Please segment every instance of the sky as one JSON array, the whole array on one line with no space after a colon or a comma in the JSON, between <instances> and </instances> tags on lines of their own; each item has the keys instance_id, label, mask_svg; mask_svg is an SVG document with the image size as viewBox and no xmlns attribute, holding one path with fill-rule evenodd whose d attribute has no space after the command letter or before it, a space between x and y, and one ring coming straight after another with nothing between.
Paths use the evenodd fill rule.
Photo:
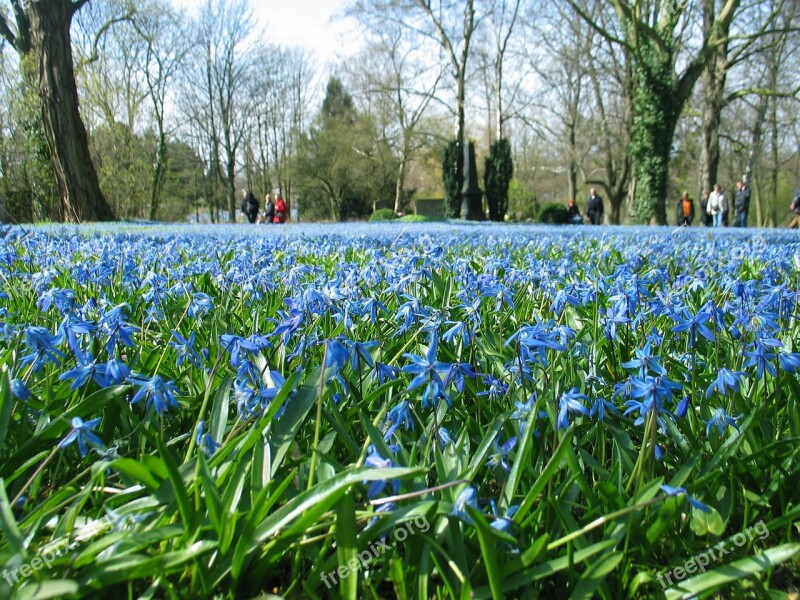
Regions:
<instances>
[{"instance_id":1,"label":"sky","mask_svg":"<svg viewBox=\"0 0 800 600\"><path fill-rule=\"evenodd\" d=\"M319 65L336 62L338 56L346 56L354 54L358 49L359 37L355 32L354 22L350 19L333 19L342 9L342 3L337 0L250 0L250 4L256 23L256 31L265 28L268 42L282 45L301 46L313 52ZM186 7L192 10L201 4L201 0L172 0L174 5Z\"/></svg>"}]
</instances>

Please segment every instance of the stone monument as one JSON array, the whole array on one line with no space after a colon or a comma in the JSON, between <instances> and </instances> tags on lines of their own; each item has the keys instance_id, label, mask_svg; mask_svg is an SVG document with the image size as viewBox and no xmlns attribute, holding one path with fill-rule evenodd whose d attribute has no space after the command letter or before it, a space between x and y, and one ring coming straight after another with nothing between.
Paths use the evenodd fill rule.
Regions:
<instances>
[{"instance_id":1,"label":"stone monument","mask_svg":"<svg viewBox=\"0 0 800 600\"><path fill-rule=\"evenodd\" d=\"M466 142L464 149L464 181L462 189L462 201L460 213L461 220L484 220L484 215L482 205L482 199L483 193L478 184L478 176L473 142L471 140Z\"/></svg>"}]
</instances>

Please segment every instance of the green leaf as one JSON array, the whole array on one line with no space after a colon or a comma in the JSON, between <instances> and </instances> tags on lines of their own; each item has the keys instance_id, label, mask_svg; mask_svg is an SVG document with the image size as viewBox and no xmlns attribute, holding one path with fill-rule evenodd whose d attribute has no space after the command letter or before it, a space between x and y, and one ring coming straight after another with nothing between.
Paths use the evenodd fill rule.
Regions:
<instances>
[{"instance_id":1,"label":"green leaf","mask_svg":"<svg viewBox=\"0 0 800 600\"><path fill-rule=\"evenodd\" d=\"M338 501L336 507L336 539L338 564L352 571L353 560L360 565L357 553L358 551L356 535L355 503L351 492L345 492ZM359 575L358 569L354 572L350 572L349 576L341 579L339 585L341 597L353 600L357 598Z\"/></svg>"},{"instance_id":2,"label":"green leaf","mask_svg":"<svg viewBox=\"0 0 800 600\"><path fill-rule=\"evenodd\" d=\"M566 432L560 441L558 446L543 470L536 480L530 488L514 517L515 523L520 523L549 482L554 478L560 467L567 450L570 446L573 433L573 427L570 427Z\"/></svg>"},{"instance_id":3,"label":"green leaf","mask_svg":"<svg viewBox=\"0 0 800 600\"><path fill-rule=\"evenodd\" d=\"M702 511L692 506L691 511L690 525L693 532L699 536L704 536L709 534L717 536L721 536L725 530L725 524L720 514L714 507L710 507L710 512Z\"/></svg>"},{"instance_id":4,"label":"green leaf","mask_svg":"<svg viewBox=\"0 0 800 600\"><path fill-rule=\"evenodd\" d=\"M338 499L338 492L360 482L390 479L399 479L424 473L428 470L422 467L414 468L379 468L359 467L340 473L337 477L322 482L308 490L300 493L270 516L257 528L255 539L256 543L263 543L280 530L288 525L306 511L318 505L329 507Z\"/></svg>"},{"instance_id":5,"label":"green leaf","mask_svg":"<svg viewBox=\"0 0 800 600\"><path fill-rule=\"evenodd\" d=\"M286 409L279 419L272 426L269 439L273 458L271 472L275 473L283 462L284 458L309 412L314 405L319 392L318 385L303 385L297 391L286 403ZM321 375L318 369L316 375L310 377L310 381L317 381Z\"/></svg>"},{"instance_id":6,"label":"green leaf","mask_svg":"<svg viewBox=\"0 0 800 600\"><path fill-rule=\"evenodd\" d=\"M162 479L157 477L152 470L142 463L133 459L125 458L121 458L110 461L109 468L110 468L129 478L134 482L142 484L151 492L155 492L161 484Z\"/></svg>"},{"instance_id":7,"label":"green leaf","mask_svg":"<svg viewBox=\"0 0 800 600\"><path fill-rule=\"evenodd\" d=\"M7 433L11 420L11 412L15 399L11 391L10 382L10 375L6 371L0 381L0 453L2 451Z\"/></svg>"},{"instance_id":8,"label":"green leaf","mask_svg":"<svg viewBox=\"0 0 800 600\"><path fill-rule=\"evenodd\" d=\"M597 588L602 584L607 576L616 568L623 557L623 553L612 551L603 555L591 564L583 574L575 587L574 591L570 596L570 600L579 600L581 599L590 600L595 597Z\"/></svg>"},{"instance_id":9,"label":"green leaf","mask_svg":"<svg viewBox=\"0 0 800 600\"><path fill-rule=\"evenodd\" d=\"M482 557L489 582L492 598L496 600L504 598L502 583L503 579L497 563L497 556L496 541L494 537L491 533L491 529L484 516L480 511L468 506L467 511L472 518L477 534Z\"/></svg>"},{"instance_id":10,"label":"green leaf","mask_svg":"<svg viewBox=\"0 0 800 600\"><path fill-rule=\"evenodd\" d=\"M195 511L189 499L188 494L183 479L179 473L176 460L171 453L171 449L164 445L159 435L155 436L157 447L167 469L167 475L173 490L182 521L188 532L190 532L194 525Z\"/></svg>"},{"instance_id":11,"label":"green leaf","mask_svg":"<svg viewBox=\"0 0 800 600\"><path fill-rule=\"evenodd\" d=\"M17 553L24 553L23 537L19 529L8 499L4 480L0 477L0 526L12 549Z\"/></svg>"},{"instance_id":12,"label":"green leaf","mask_svg":"<svg viewBox=\"0 0 800 600\"><path fill-rule=\"evenodd\" d=\"M214 441L221 444L224 441L228 418L232 381L232 377L228 375L221 383L215 396L210 417L210 424L208 431Z\"/></svg>"},{"instance_id":13,"label":"green leaf","mask_svg":"<svg viewBox=\"0 0 800 600\"><path fill-rule=\"evenodd\" d=\"M784 544L768 549L751 557L747 557L695 576L666 590L666 600L674 600L696 596L702 593L720 589L727 584L765 571L794 557L800 550L800 544Z\"/></svg>"},{"instance_id":14,"label":"green leaf","mask_svg":"<svg viewBox=\"0 0 800 600\"><path fill-rule=\"evenodd\" d=\"M79 593L80 587L77 581L64 579L57 580L35 581L29 580L14 594L13 600L46 600L52 598L60 599L75 595Z\"/></svg>"},{"instance_id":15,"label":"green leaf","mask_svg":"<svg viewBox=\"0 0 800 600\"><path fill-rule=\"evenodd\" d=\"M218 536L222 535L223 512L221 499L215 482L209 470L202 452L198 456L198 468L200 480L202 482L205 501L206 506L210 520Z\"/></svg>"}]
</instances>

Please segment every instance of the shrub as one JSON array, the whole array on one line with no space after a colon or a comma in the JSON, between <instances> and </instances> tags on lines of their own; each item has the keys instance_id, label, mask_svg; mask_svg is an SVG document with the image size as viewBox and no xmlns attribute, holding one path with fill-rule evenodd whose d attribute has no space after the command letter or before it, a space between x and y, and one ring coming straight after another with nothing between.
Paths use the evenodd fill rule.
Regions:
<instances>
[{"instance_id":1,"label":"shrub","mask_svg":"<svg viewBox=\"0 0 800 600\"><path fill-rule=\"evenodd\" d=\"M508 198L509 186L513 173L513 163L510 142L506 139L500 139L491 145L489 154L485 159L484 182L490 219L494 221L503 221L508 209Z\"/></svg>"},{"instance_id":2,"label":"shrub","mask_svg":"<svg viewBox=\"0 0 800 600\"><path fill-rule=\"evenodd\" d=\"M442 217L435 217L422 215L412 214L403 216L398 221L405 222L409 222L413 223L422 222L439 222L446 221L446 219Z\"/></svg>"},{"instance_id":3,"label":"shrub","mask_svg":"<svg viewBox=\"0 0 800 600\"><path fill-rule=\"evenodd\" d=\"M562 203L544 203L540 209L537 216L538 223L559 224L564 224L568 222L568 215L567 208Z\"/></svg>"},{"instance_id":4,"label":"shrub","mask_svg":"<svg viewBox=\"0 0 800 600\"><path fill-rule=\"evenodd\" d=\"M384 221L393 220L397 218L392 208L383 208L374 211L368 220L373 221Z\"/></svg>"}]
</instances>

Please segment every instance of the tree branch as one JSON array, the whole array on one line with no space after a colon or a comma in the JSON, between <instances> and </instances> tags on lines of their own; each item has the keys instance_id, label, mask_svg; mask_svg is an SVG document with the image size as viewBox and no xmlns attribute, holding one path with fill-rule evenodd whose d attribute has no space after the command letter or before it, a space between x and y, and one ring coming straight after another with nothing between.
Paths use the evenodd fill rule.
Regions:
<instances>
[{"instance_id":1,"label":"tree branch","mask_svg":"<svg viewBox=\"0 0 800 600\"><path fill-rule=\"evenodd\" d=\"M733 92L724 99L724 105L726 106L735 100L750 95L756 95L762 97L791 98L796 98L799 93L800 95L800 85L794 89L789 91L783 91L766 88L756 87L747 88Z\"/></svg>"},{"instance_id":2,"label":"tree branch","mask_svg":"<svg viewBox=\"0 0 800 600\"><path fill-rule=\"evenodd\" d=\"M7 19L5 15L0 13L0 34L14 49L18 51L17 44L17 39L13 32L10 28L8 24Z\"/></svg>"},{"instance_id":3,"label":"tree branch","mask_svg":"<svg viewBox=\"0 0 800 600\"><path fill-rule=\"evenodd\" d=\"M618 44L631 50L634 48L626 41L617 37L601 26L587 13L573 0L568 0L569 3L578 15L592 28L603 37L609 41Z\"/></svg>"},{"instance_id":4,"label":"tree branch","mask_svg":"<svg viewBox=\"0 0 800 600\"><path fill-rule=\"evenodd\" d=\"M96 34L92 44L92 50L90 56L75 66L79 68L91 64L99 59L98 48L100 40L105 33L115 24L126 21L131 21L135 13L135 8L130 6L125 14L111 19L102 25Z\"/></svg>"}]
</instances>

